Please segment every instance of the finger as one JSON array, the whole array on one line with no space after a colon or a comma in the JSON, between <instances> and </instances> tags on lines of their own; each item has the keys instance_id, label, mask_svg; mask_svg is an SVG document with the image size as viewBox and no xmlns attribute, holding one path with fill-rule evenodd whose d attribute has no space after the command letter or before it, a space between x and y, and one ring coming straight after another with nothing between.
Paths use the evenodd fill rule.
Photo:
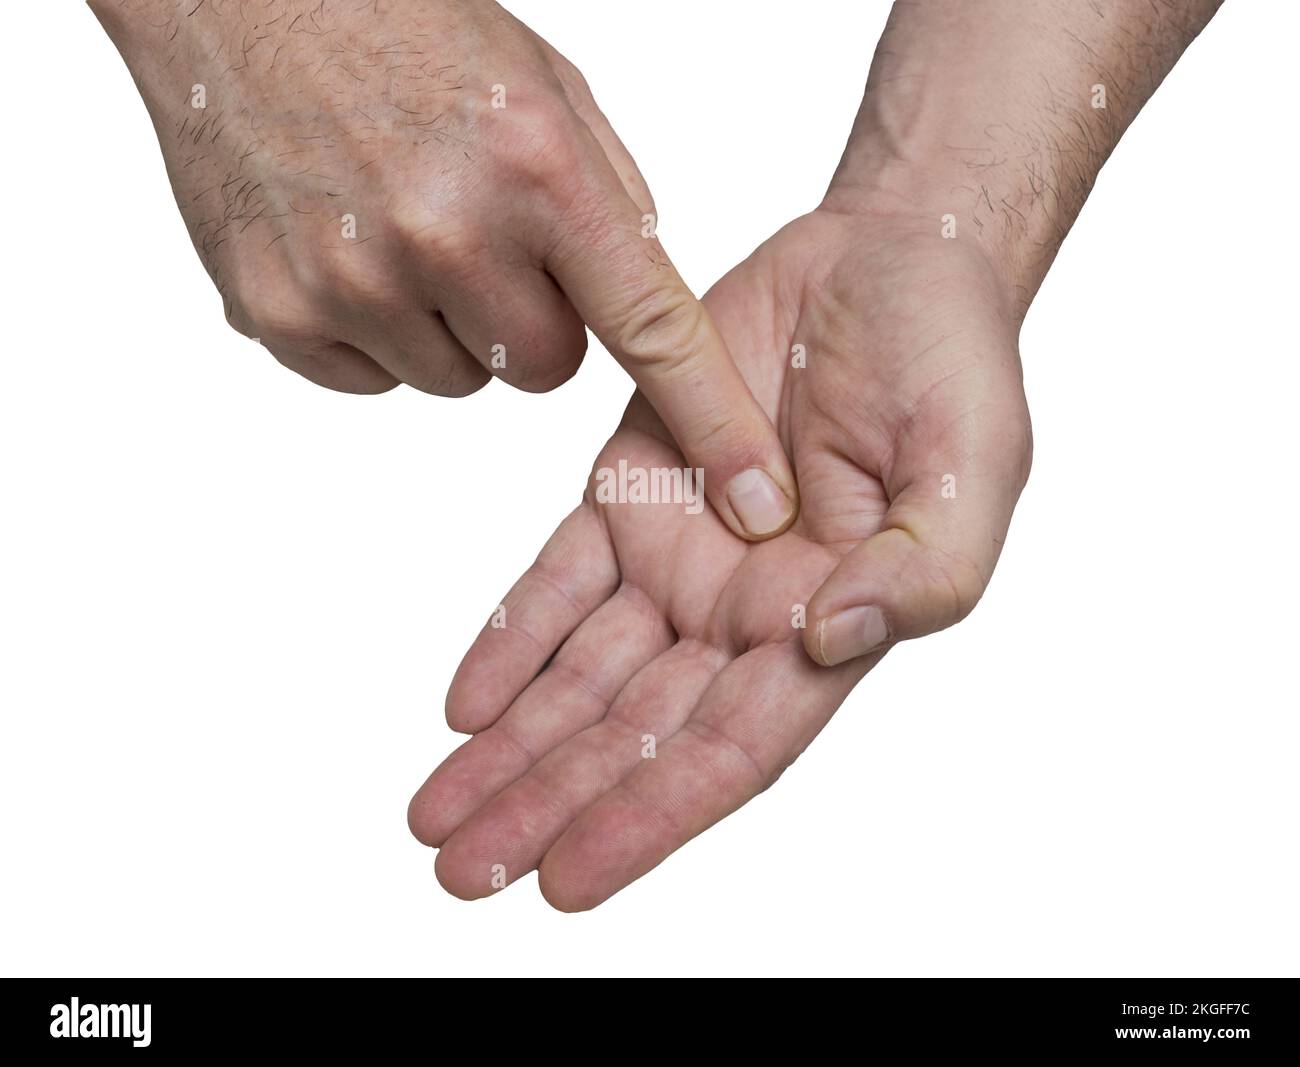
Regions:
<instances>
[{"instance_id":1,"label":"finger","mask_svg":"<svg viewBox=\"0 0 1300 1067\"><path fill-rule=\"evenodd\" d=\"M395 378L423 392L445 397L462 397L477 391L492 377L473 357L436 314L414 307L408 310L387 314L382 321L358 318L335 325L335 331L346 341L365 354Z\"/></svg>"},{"instance_id":2,"label":"finger","mask_svg":"<svg viewBox=\"0 0 1300 1067\"><path fill-rule=\"evenodd\" d=\"M398 384L397 380L362 352L349 345L330 341L315 332L316 317L310 308L269 299L264 293L257 320L238 302L231 300L226 305L227 322L238 332L263 345L282 365L319 385L338 391L359 394L376 394L390 390Z\"/></svg>"},{"instance_id":3,"label":"finger","mask_svg":"<svg viewBox=\"0 0 1300 1067\"><path fill-rule=\"evenodd\" d=\"M638 210L609 172L596 204L580 200L582 217L571 216L561 227L561 235L546 261L550 271L589 326L634 379L662 419L691 465L705 469L705 492L716 511L734 532L753 541L774 536L792 524L798 508L795 482L774 427L745 384L709 314L682 281L655 238L644 235Z\"/></svg>"},{"instance_id":4,"label":"finger","mask_svg":"<svg viewBox=\"0 0 1300 1067\"><path fill-rule=\"evenodd\" d=\"M604 719L564 742L462 824L442 845L435 867L439 882L452 894L467 900L485 896L536 868L551 845L584 809L615 786L680 728L726 660L722 653L700 642L682 641L641 669L624 688ZM485 877L485 871L504 870L504 880Z\"/></svg>"},{"instance_id":5,"label":"finger","mask_svg":"<svg viewBox=\"0 0 1300 1067\"><path fill-rule=\"evenodd\" d=\"M452 680L446 700L446 720L454 731L472 733L488 728L535 678L565 639L618 588L619 566L603 522L593 509L584 504L572 511L554 532L531 567L518 580L495 611L465 655Z\"/></svg>"},{"instance_id":6,"label":"finger","mask_svg":"<svg viewBox=\"0 0 1300 1067\"><path fill-rule=\"evenodd\" d=\"M867 667L865 661L833 671L823 671L806 659L796 642L762 645L729 664L706 691L694 715L657 752L585 811L569 827L545 855L540 866L539 885L547 901L562 911L586 910L597 905L656 866L680 846L733 811L771 784L822 728Z\"/></svg>"},{"instance_id":7,"label":"finger","mask_svg":"<svg viewBox=\"0 0 1300 1067\"><path fill-rule=\"evenodd\" d=\"M655 217L655 205L647 183L633 157L596 103L588 83L577 67L547 42L540 41L571 106L595 137L628 196L641 212L644 221L646 215Z\"/></svg>"},{"instance_id":8,"label":"finger","mask_svg":"<svg viewBox=\"0 0 1300 1067\"><path fill-rule=\"evenodd\" d=\"M531 265L511 265L506 257L500 257L489 272L447 281L439 294L439 308L450 330L486 371L520 389L535 392L550 391L569 379L580 367L587 345L586 327L571 304L547 273Z\"/></svg>"},{"instance_id":9,"label":"finger","mask_svg":"<svg viewBox=\"0 0 1300 1067\"><path fill-rule=\"evenodd\" d=\"M473 813L557 745L604 716L619 691L644 664L670 646L672 635L666 621L638 591L625 586L588 618L568 640L552 662L491 727L468 740L438 768L412 800L408 815L412 831L425 844L439 844Z\"/></svg>"},{"instance_id":10,"label":"finger","mask_svg":"<svg viewBox=\"0 0 1300 1067\"><path fill-rule=\"evenodd\" d=\"M963 619L980 599L996 565L1013 510L1029 470L1028 420L1022 409L958 421L931 442L905 447L897 464L903 489L894 491L880 530L846 555L810 600L803 639L808 653L820 664L831 666L886 648L893 643L939 631Z\"/></svg>"},{"instance_id":11,"label":"finger","mask_svg":"<svg viewBox=\"0 0 1300 1067\"><path fill-rule=\"evenodd\" d=\"M336 391L366 395L383 393L397 386L399 381L363 352L344 343L328 343L310 350L302 350L263 340L263 344L278 362L314 383Z\"/></svg>"}]
</instances>

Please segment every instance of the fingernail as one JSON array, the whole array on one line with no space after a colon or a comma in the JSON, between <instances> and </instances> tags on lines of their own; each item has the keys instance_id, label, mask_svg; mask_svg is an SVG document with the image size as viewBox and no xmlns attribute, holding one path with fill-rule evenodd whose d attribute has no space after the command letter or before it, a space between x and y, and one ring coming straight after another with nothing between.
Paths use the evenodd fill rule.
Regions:
<instances>
[{"instance_id":1,"label":"fingernail","mask_svg":"<svg viewBox=\"0 0 1300 1067\"><path fill-rule=\"evenodd\" d=\"M775 532L786 524L793 510L791 502L766 472L758 468L751 468L734 477L727 489L727 498L740 523L751 536L764 536Z\"/></svg>"},{"instance_id":2,"label":"fingernail","mask_svg":"<svg viewBox=\"0 0 1300 1067\"><path fill-rule=\"evenodd\" d=\"M883 614L877 606L863 606L844 610L822 621L818 629L819 648L822 661L830 667L869 653L888 641L889 633Z\"/></svg>"}]
</instances>

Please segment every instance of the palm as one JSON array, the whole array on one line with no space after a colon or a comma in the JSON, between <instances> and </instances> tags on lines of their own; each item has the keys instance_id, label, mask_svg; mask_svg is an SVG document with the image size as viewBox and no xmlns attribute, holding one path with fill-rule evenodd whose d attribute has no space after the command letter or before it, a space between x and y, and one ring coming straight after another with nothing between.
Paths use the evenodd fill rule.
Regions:
<instances>
[{"instance_id":1,"label":"palm","mask_svg":"<svg viewBox=\"0 0 1300 1067\"><path fill-rule=\"evenodd\" d=\"M458 896L479 897L537 867L547 899L565 909L592 907L653 867L677 847L766 788L814 737L879 654L826 669L805 653L800 612L846 554L877 532L915 483L957 466L974 437L1027 430L1012 338L980 308L979 267L913 235L815 214L790 225L718 284L705 300L753 392L775 421L798 474L802 513L791 531L757 545L736 539L709 508L692 516L682 506L595 502L591 490L505 601L505 626L485 628L454 680L447 707L452 725L477 733L439 768L412 802L411 825L421 840L441 847L437 868L442 883ZM685 461L649 405L637 395L595 467L680 468Z\"/></svg>"}]
</instances>

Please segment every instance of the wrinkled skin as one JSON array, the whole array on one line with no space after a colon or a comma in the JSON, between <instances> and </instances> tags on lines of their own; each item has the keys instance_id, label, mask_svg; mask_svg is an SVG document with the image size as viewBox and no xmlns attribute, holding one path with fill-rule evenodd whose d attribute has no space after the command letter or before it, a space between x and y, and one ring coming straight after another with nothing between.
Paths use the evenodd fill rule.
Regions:
<instances>
[{"instance_id":1,"label":"wrinkled skin","mask_svg":"<svg viewBox=\"0 0 1300 1067\"><path fill-rule=\"evenodd\" d=\"M757 399L772 417L795 467L803 506L794 528L769 541L750 545L733 536L709 509L695 516L676 505L595 504L592 488L505 599L505 627L484 627L454 678L446 705L450 725L474 735L439 767L411 801L409 823L420 841L440 848L435 871L444 888L465 899L494 893L493 870L512 881L538 867L543 896L560 910L590 909L657 865L670 853L770 785L812 740L883 651L828 668L816 662L818 620L846 605L883 604L893 641L951 625L972 608L989 578L1030 463L1030 428L1021 382L1016 318L995 265L970 243L941 240L936 226L884 213L852 215L822 209L787 226L715 286L705 299ZM681 466L683 456L639 394L595 465ZM795 605L808 605L806 628L792 626ZM790 352L803 344L807 366L794 368ZM946 475L955 478L956 496L940 491ZM647 734L655 737L655 758L645 758Z\"/></svg>"},{"instance_id":2,"label":"wrinkled skin","mask_svg":"<svg viewBox=\"0 0 1300 1067\"><path fill-rule=\"evenodd\" d=\"M361 393L381 392L401 382L435 394L462 397L495 376L531 392L552 389L574 374L584 356L588 326L629 373L694 463L707 470L710 503L737 535L764 538L788 528L797 506L793 477L776 435L746 387L714 324L675 270L657 236L653 200L634 161L598 107L577 68L492 0L396 0L383 4L322 4L315 0L91 0L128 64L153 119L174 192L196 249L221 293L231 324L269 349L281 362L321 385Z\"/></svg>"},{"instance_id":3,"label":"wrinkled skin","mask_svg":"<svg viewBox=\"0 0 1300 1067\"><path fill-rule=\"evenodd\" d=\"M476 1L331 6L275 0L258 8L212 0L186 15L187 6L159 0L96 4L135 73L155 124L173 188L197 250L225 300L232 325L263 343L280 361L321 384L358 393L384 390L401 380L430 392L460 396L487 383L492 344L506 342L516 355L502 374L531 389L550 388L574 373L586 348L582 321L538 262L529 242L579 194L582 180L624 179L649 211L650 197L630 157L597 109L579 74L549 45L495 4ZM492 86L505 80L507 107L492 107ZM205 108L193 108L192 83L205 87ZM342 238L343 214L355 217L355 238Z\"/></svg>"}]
</instances>

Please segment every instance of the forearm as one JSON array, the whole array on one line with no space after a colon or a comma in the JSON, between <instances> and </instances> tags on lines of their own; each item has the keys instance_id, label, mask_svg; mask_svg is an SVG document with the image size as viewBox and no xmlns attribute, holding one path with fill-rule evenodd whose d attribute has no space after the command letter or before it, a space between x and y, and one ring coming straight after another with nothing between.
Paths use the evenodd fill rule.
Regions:
<instances>
[{"instance_id":1,"label":"forearm","mask_svg":"<svg viewBox=\"0 0 1300 1067\"><path fill-rule=\"evenodd\" d=\"M1001 269L1020 307L1028 304L1091 189L1096 175L1135 116L1222 0L914 0L895 5L876 51L861 109L827 197L827 206L839 210L901 209L933 224L937 235L948 215L946 235L979 241Z\"/></svg>"}]
</instances>

